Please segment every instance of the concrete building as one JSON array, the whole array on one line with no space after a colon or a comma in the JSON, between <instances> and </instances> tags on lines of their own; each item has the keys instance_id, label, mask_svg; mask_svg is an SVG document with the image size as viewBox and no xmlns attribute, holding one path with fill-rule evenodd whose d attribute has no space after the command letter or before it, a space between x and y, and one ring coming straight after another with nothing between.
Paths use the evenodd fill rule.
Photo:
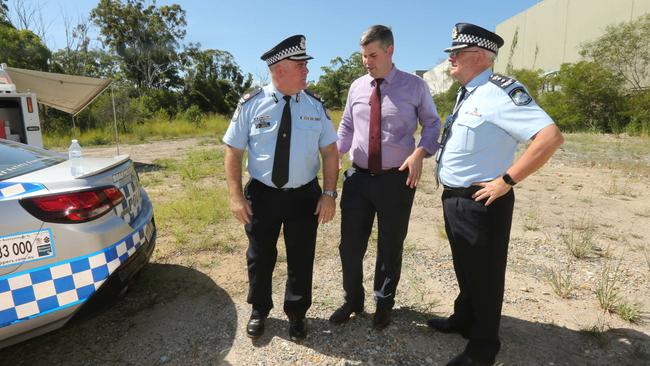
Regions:
<instances>
[{"instance_id":1,"label":"concrete building","mask_svg":"<svg viewBox=\"0 0 650 366\"><path fill-rule=\"evenodd\" d=\"M543 0L526 10L504 21L496 26L496 33L502 37L505 42L495 63L495 72L505 74L509 59L514 69L540 69L546 73L557 71L563 63L574 63L581 60L579 53L581 44L596 39L603 35L607 26L630 21L650 12L650 0ZM453 82L445 72L449 62L445 61L422 75L433 94L446 91ZM510 56L516 33L517 43Z\"/></svg>"},{"instance_id":2,"label":"concrete building","mask_svg":"<svg viewBox=\"0 0 650 366\"><path fill-rule=\"evenodd\" d=\"M495 72L504 73L510 57L513 40L517 40L511 59L513 69L540 69L546 72L558 71L562 63L574 63L581 60L579 53L581 44L596 39L604 33L607 26L630 21L650 12L650 0L543 0L525 11L510 18L496 26L496 31L505 41L495 65Z\"/></svg>"}]
</instances>

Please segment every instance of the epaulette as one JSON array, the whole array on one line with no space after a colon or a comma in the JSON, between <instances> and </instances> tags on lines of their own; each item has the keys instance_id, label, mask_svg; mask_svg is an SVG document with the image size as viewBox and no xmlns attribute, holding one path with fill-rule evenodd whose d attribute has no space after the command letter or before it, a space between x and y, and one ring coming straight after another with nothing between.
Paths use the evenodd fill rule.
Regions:
<instances>
[{"instance_id":1,"label":"epaulette","mask_svg":"<svg viewBox=\"0 0 650 366\"><path fill-rule=\"evenodd\" d=\"M248 93L244 94L240 99L239 104L243 104L250 100L255 96L261 92L262 92L263 89L262 88L258 88L253 90Z\"/></svg>"},{"instance_id":2,"label":"epaulette","mask_svg":"<svg viewBox=\"0 0 650 366\"><path fill-rule=\"evenodd\" d=\"M321 96L309 90L305 89L304 92L308 95L320 102L322 105L322 107L326 117L331 120L331 118L328 113L327 110L325 103L325 102Z\"/></svg>"},{"instance_id":3,"label":"epaulette","mask_svg":"<svg viewBox=\"0 0 650 366\"><path fill-rule=\"evenodd\" d=\"M489 81L501 88L506 89L510 86L516 82L516 80L499 74L494 73L489 77Z\"/></svg>"},{"instance_id":4,"label":"epaulette","mask_svg":"<svg viewBox=\"0 0 650 366\"><path fill-rule=\"evenodd\" d=\"M492 74L489 79L492 83L496 85L502 89L504 89L515 105L520 106L528 105L533 99L523 86L521 85L516 86L510 90L505 90L507 89L517 82L515 79L511 78L498 74Z\"/></svg>"},{"instance_id":5,"label":"epaulette","mask_svg":"<svg viewBox=\"0 0 650 366\"><path fill-rule=\"evenodd\" d=\"M320 102L324 104L325 103L321 96L316 93L313 92L307 89L305 89L304 92L308 95L312 97Z\"/></svg>"}]
</instances>

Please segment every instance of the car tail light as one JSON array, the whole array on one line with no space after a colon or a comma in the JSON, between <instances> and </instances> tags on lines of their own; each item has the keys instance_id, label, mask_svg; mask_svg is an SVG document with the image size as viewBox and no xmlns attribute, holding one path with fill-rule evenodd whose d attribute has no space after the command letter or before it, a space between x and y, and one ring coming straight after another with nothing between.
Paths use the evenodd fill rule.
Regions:
<instances>
[{"instance_id":1,"label":"car tail light","mask_svg":"<svg viewBox=\"0 0 650 366\"><path fill-rule=\"evenodd\" d=\"M120 191L114 187L105 187L97 189L35 197L22 199L20 203L28 212L37 218L46 222L63 223L80 223L90 221L101 217L123 201L124 197Z\"/></svg>"}]
</instances>

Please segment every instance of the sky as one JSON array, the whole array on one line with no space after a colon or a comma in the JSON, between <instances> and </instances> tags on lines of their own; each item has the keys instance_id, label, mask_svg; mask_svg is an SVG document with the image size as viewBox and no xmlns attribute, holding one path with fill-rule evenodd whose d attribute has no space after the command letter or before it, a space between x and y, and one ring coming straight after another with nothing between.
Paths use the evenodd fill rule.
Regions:
<instances>
[{"instance_id":1,"label":"sky","mask_svg":"<svg viewBox=\"0 0 650 366\"><path fill-rule=\"evenodd\" d=\"M307 80L317 81L322 72L320 67L327 66L334 57L348 58L352 53L358 51L360 35L368 27L374 24L382 24L392 27L395 40L395 53L392 59L398 68L405 71L428 70L445 60L445 54L442 50L450 45L452 28L456 22L470 22L495 31L496 25L536 4L540 0L373 0L326 0L316 1L278 0L274 1L252 0L184 0L168 1L158 0L157 6L179 3L186 12L187 34L182 43L200 43L202 49L211 48L225 50L232 54L244 73L251 73L256 80L267 78L267 68L259 56L287 37L296 34L306 35L307 53L315 58L309 62L310 73ZM40 10L47 31L45 42L52 51L65 46L65 23L76 24L89 16L90 10L96 6L98 0L22 0L28 8ZM9 9L19 0L8 0Z\"/></svg>"}]
</instances>

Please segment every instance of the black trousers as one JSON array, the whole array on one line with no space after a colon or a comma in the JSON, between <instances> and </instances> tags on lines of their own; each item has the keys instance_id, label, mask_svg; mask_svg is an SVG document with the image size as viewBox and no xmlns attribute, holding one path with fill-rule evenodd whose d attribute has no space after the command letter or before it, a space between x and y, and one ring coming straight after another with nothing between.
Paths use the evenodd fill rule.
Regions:
<instances>
[{"instance_id":1,"label":"black trousers","mask_svg":"<svg viewBox=\"0 0 650 366\"><path fill-rule=\"evenodd\" d=\"M483 202L475 202L470 196L476 189L469 188L464 191L444 189L442 196L443 209L446 231L451 247L455 272L460 290L454 304L454 312L450 319L461 329L469 332L469 341L465 352L474 358L492 363L500 348L500 342L498 336L504 290L505 273L507 261L507 254L515 196L512 190L486 207Z\"/></svg>"},{"instance_id":2,"label":"black trousers","mask_svg":"<svg viewBox=\"0 0 650 366\"><path fill-rule=\"evenodd\" d=\"M340 205L341 209L341 240L339 248L342 264L345 301L356 309L361 309L364 305L363 268L363 259L367 249L368 241L376 214L378 225L378 242L374 281L374 293L377 307L393 308L394 299L401 272L403 243L407 233L410 214L415 191L406 185L408 171L390 173L382 175L373 175L350 168L345 174Z\"/></svg>"},{"instance_id":3,"label":"black trousers","mask_svg":"<svg viewBox=\"0 0 650 366\"><path fill-rule=\"evenodd\" d=\"M250 224L244 225L249 241L247 256L249 283L248 302L265 317L273 306L272 297L272 276L277 257L277 241L281 227L283 228L287 262L287 278L284 301L284 311L290 319L299 319L304 317L312 302L312 280L316 238L318 224L317 217L314 213L322 191L316 179L299 188L286 190L269 187L256 180L250 180L245 189L245 196L252 203L253 216Z\"/></svg>"}]
</instances>

